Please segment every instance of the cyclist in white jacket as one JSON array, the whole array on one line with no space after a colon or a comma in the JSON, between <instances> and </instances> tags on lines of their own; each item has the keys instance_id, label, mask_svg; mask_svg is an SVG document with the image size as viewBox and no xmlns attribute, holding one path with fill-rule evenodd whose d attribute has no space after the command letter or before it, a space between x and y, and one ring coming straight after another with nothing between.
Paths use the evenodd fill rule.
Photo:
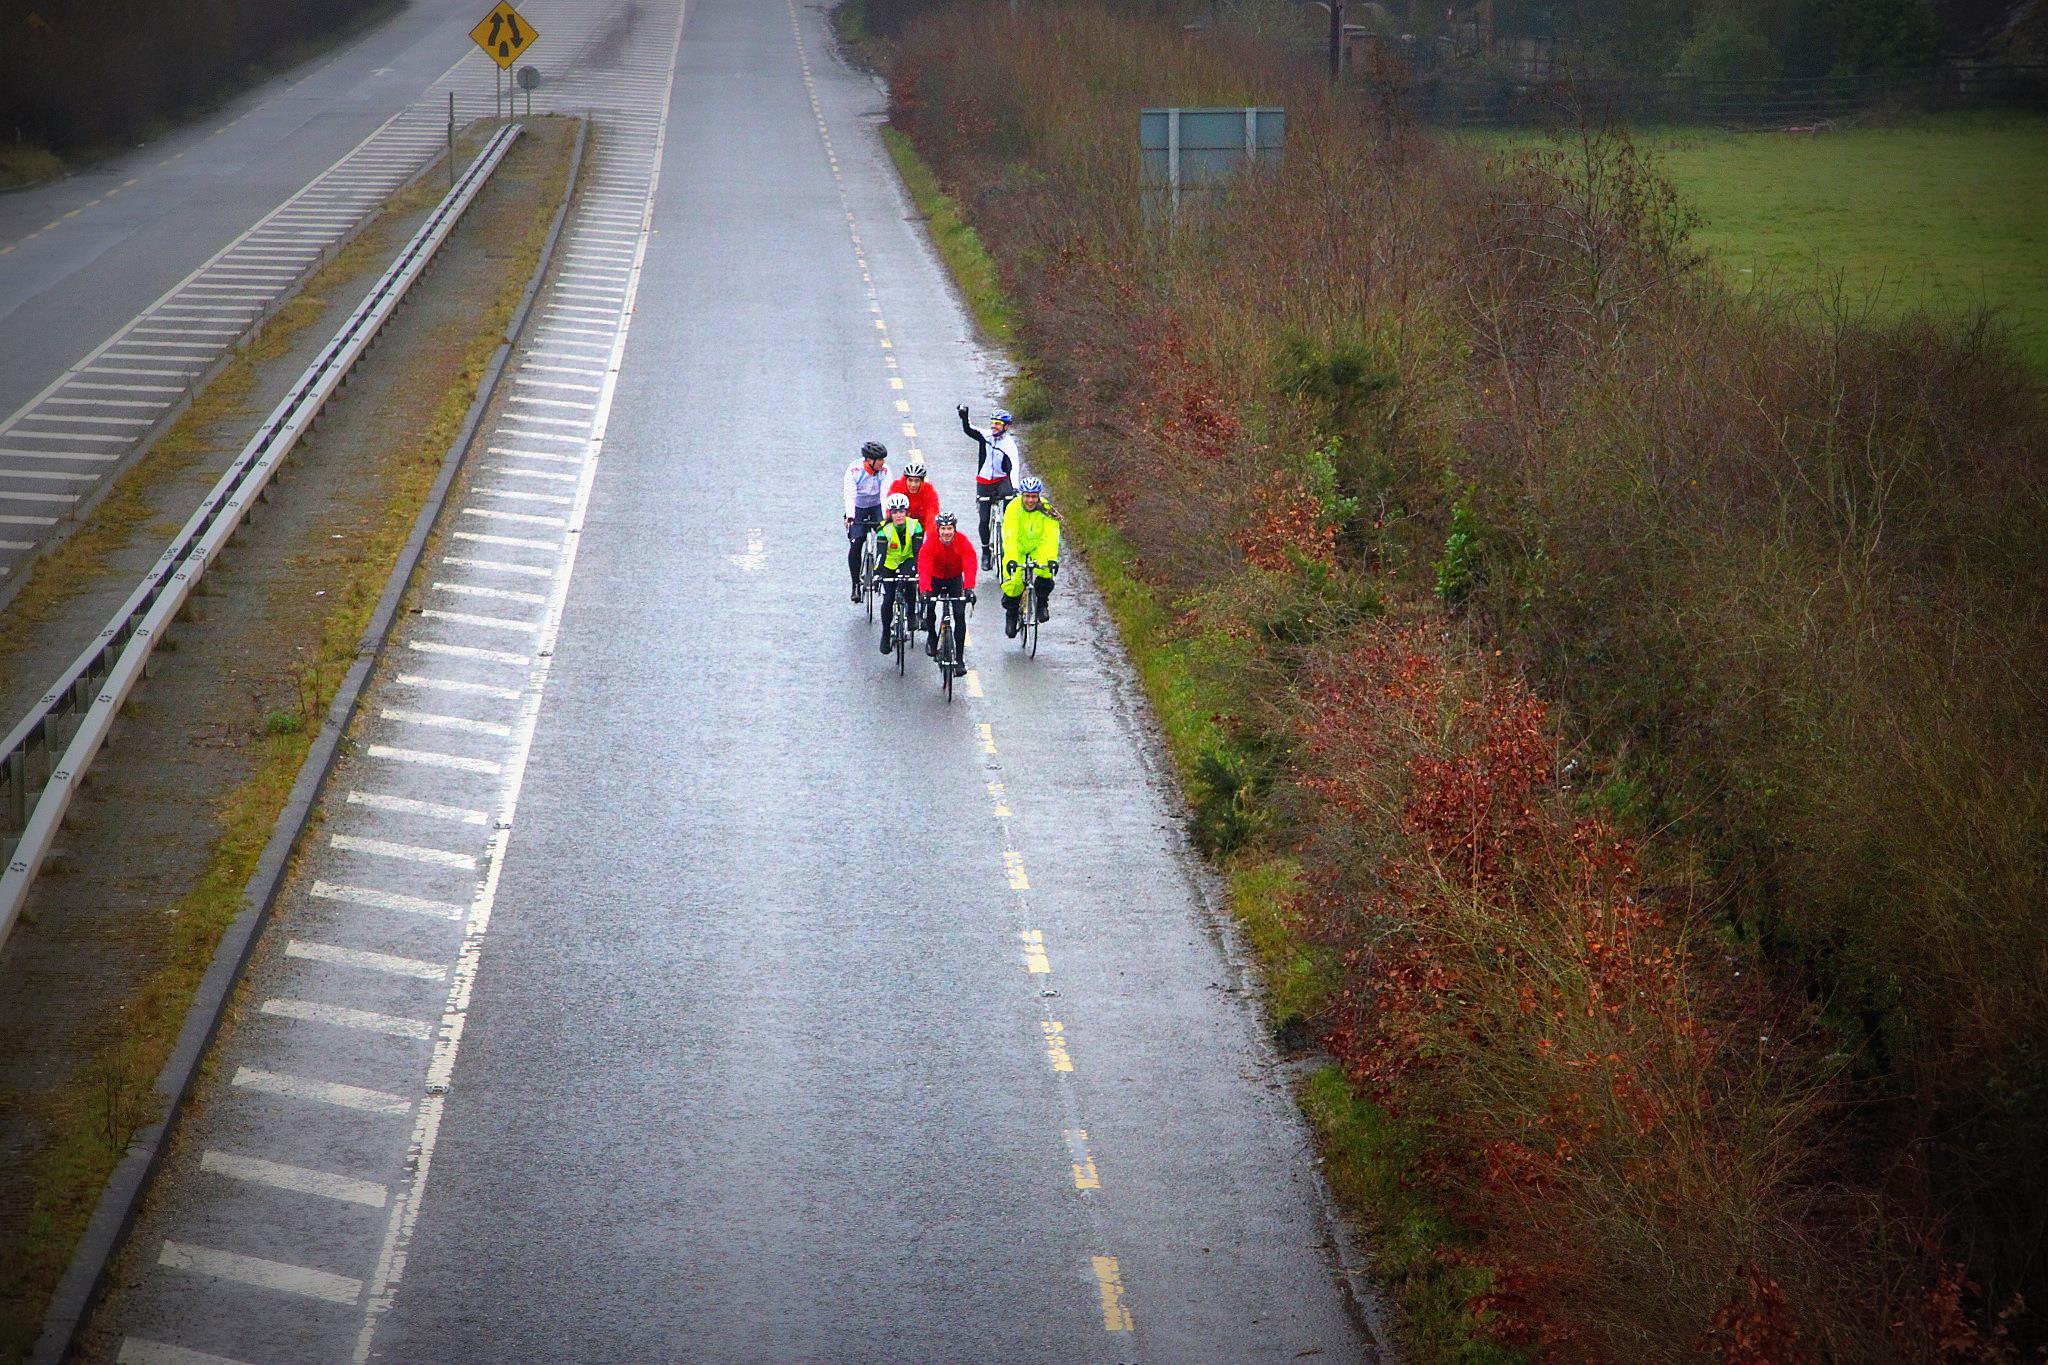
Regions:
<instances>
[{"instance_id":1,"label":"cyclist in white jacket","mask_svg":"<svg viewBox=\"0 0 2048 1365\"><path fill-rule=\"evenodd\" d=\"M1012 415L1006 410L999 409L990 415L990 430L986 435L971 425L969 409L961 405L957 410L963 432L978 444L976 496L979 512L979 530L982 570L991 569L991 549L990 534L992 506L1005 505L1015 494L1014 482L1020 471L1020 456L1016 436L1011 429ZM997 515L1001 516L1001 506L997 506Z\"/></svg>"},{"instance_id":2,"label":"cyclist in white jacket","mask_svg":"<svg viewBox=\"0 0 2048 1365\"><path fill-rule=\"evenodd\" d=\"M843 509L849 547L847 559L851 583L851 599L856 603L861 601L860 575L862 548L867 538L882 523L884 494L890 479L886 463L888 452L882 443L870 440L862 448L860 455L846 469L843 478Z\"/></svg>"}]
</instances>

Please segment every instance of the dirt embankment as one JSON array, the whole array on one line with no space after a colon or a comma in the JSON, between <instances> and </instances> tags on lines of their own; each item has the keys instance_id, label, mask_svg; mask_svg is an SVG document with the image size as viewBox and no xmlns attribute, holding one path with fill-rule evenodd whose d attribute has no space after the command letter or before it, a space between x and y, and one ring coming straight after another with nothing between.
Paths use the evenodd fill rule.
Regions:
<instances>
[{"instance_id":1,"label":"dirt embankment","mask_svg":"<svg viewBox=\"0 0 2048 1365\"><path fill-rule=\"evenodd\" d=\"M541 118L515 146L379 342L291 462L228 556L208 572L191 618L159 652L155 676L132 702L69 817L60 847L0 959L0 1359L13 1359L33 1341L45 1301L111 1169L148 1111L152 1083L323 714L538 254L567 181L575 123ZM99 509L95 523L43 566L0 627L0 693L32 695L96 626L408 237L446 186L430 175L324 272Z\"/></svg>"}]
</instances>

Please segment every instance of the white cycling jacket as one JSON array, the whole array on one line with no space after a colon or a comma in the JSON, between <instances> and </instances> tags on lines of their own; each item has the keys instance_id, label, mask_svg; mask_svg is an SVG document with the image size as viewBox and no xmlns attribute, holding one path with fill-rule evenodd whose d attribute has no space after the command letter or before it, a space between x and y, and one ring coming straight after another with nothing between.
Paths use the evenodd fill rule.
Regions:
<instances>
[{"instance_id":1,"label":"white cycling jacket","mask_svg":"<svg viewBox=\"0 0 2048 1365\"><path fill-rule=\"evenodd\" d=\"M1006 430L1001 435L989 438L982 450L977 475L977 482L998 482L1006 478L1014 479L1019 471L1020 454L1014 430Z\"/></svg>"},{"instance_id":2,"label":"white cycling jacket","mask_svg":"<svg viewBox=\"0 0 2048 1365\"><path fill-rule=\"evenodd\" d=\"M849 518L855 516L857 508L878 508L882 505L884 492L893 476L885 463L879 473L869 474L862 459L856 457L848 466L843 477L843 493L844 515Z\"/></svg>"}]
</instances>

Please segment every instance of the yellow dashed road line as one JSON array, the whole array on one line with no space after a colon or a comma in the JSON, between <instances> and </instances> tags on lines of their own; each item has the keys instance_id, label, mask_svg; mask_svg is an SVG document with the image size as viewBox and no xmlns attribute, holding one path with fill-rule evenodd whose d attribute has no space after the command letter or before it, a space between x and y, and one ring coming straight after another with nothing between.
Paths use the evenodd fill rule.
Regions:
<instances>
[{"instance_id":1,"label":"yellow dashed road line","mask_svg":"<svg viewBox=\"0 0 2048 1365\"><path fill-rule=\"evenodd\" d=\"M1045 1039L1050 1064L1055 1072L1066 1073L1073 1071L1073 1064L1067 1045L1063 1023L1057 1020L1046 1019L1041 1021L1041 1029Z\"/></svg>"},{"instance_id":2,"label":"yellow dashed road line","mask_svg":"<svg viewBox=\"0 0 2048 1365\"><path fill-rule=\"evenodd\" d=\"M1128 1333L1134 1330L1132 1318L1125 1301L1125 1293L1117 1257L1099 1255L1092 1258L1093 1267L1097 1282L1104 1329L1110 1332Z\"/></svg>"},{"instance_id":3,"label":"yellow dashed road line","mask_svg":"<svg viewBox=\"0 0 2048 1365\"><path fill-rule=\"evenodd\" d=\"M1074 1183L1077 1190L1092 1190L1100 1188L1100 1182L1093 1156L1087 1145L1088 1133L1081 1129L1067 1129L1064 1135L1069 1149Z\"/></svg>"},{"instance_id":4,"label":"yellow dashed road line","mask_svg":"<svg viewBox=\"0 0 2048 1365\"><path fill-rule=\"evenodd\" d=\"M1022 942L1027 971L1034 974L1047 974L1051 970L1041 931L1033 929L1021 931L1019 937Z\"/></svg>"}]
</instances>

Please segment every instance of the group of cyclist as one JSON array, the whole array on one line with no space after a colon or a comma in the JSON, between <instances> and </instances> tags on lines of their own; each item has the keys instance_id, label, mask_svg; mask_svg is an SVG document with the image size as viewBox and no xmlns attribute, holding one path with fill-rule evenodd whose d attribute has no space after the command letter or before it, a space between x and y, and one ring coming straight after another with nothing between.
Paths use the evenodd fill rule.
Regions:
<instances>
[{"instance_id":1,"label":"group of cyclist","mask_svg":"<svg viewBox=\"0 0 2048 1365\"><path fill-rule=\"evenodd\" d=\"M966 607L975 600L977 573L995 570L991 537L992 517L1000 522L1002 555L1001 580L1006 635L1014 639L1022 623L1027 590L1037 621L1049 620L1049 602L1058 563L1061 520L1046 499L1041 479L1020 475L1018 448L1010 412L993 411L986 434L973 426L967 406L957 408L963 432L977 444L976 500L979 516L979 553L960 530L955 512L943 510L924 463L914 456L892 482L885 445L870 440L846 469L842 487L852 601L863 602L863 553L872 545L876 576L882 587L880 653L892 652L893 607L899 595L909 597L909 619L922 625L928 655L937 650L937 601L949 602L954 639L964 641ZM1033 566L1032 583L1025 582L1027 564ZM964 673L964 659L953 666Z\"/></svg>"}]
</instances>

